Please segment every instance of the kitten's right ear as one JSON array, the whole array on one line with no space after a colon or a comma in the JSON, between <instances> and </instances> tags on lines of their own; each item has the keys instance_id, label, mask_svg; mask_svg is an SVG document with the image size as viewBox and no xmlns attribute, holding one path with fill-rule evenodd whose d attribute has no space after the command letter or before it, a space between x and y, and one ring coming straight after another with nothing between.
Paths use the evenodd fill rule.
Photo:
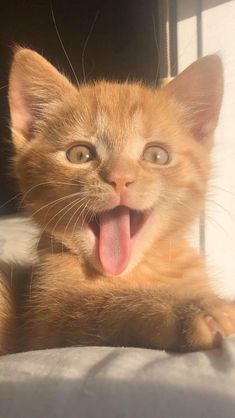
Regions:
<instances>
[{"instance_id":1,"label":"kitten's right ear","mask_svg":"<svg viewBox=\"0 0 235 418\"><path fill-rule=\"evenodd\" d=\"M22 148L26 142L31 140L40 127L40 123L46 118L51 107L62 101L65 97L69 99L76 94L76 89L69 81L66 77L61 74L45 59L40 55L32 50L18 47L14 55L9 82L9 103L11 119L11 126L13 139L15 143L16 148Z\"/></svg>"},{"instance_id":2,"label":"kitten's right ear","mask_svg":"<svg viewBox=\"0 0 235 418\"><path fill-rule=\"evenodd\" d=\"M218 55L212 55L201 58L192 64L181 73L172 81L163 88L166 93L175 99L179 109L181 109L182 121L190 130L194 138L205 146L210 150L213 140L213 134L218 122L223 93L223 68L221 60Z\"/></svg>"}]
</instances>

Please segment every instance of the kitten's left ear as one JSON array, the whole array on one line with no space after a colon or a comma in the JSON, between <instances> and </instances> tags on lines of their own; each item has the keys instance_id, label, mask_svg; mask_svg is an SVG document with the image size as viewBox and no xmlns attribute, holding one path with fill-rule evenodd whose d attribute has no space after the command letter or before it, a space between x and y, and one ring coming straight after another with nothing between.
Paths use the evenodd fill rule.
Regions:
<instances>
[{"instance_id":1,"label":"kitten's left ear","mask_svg":"<svg viewBox=\"0 0 235 418\"><path fill-rule=\"evenodd\" d=\"M60 73L45 59L40 55L32 50L18 47L15 52L10 75L9 86L9 104L10 108L12 133L13 139L17 148L22 148L29 141L30 141L39 127L41 122L48 117L50 113L59 102L72 99L76 93L76 88L71 84L67 78Z\"/></svg>"},{"instance_id":2,"label":"kitten's left ear","mask_svg":"<svg viewBox=\"0 0 235 418\"><path fill-rule=\"evenodd\" d=\"M195 139L210 147L213 139L213 134L217 124L223 95L223 69L221 59L216 55L211 55L200 59L192 64L165 87L162 89L173 98L182 110L183 119L186 126L188 126Z\"/></svg>"}]
</instances>

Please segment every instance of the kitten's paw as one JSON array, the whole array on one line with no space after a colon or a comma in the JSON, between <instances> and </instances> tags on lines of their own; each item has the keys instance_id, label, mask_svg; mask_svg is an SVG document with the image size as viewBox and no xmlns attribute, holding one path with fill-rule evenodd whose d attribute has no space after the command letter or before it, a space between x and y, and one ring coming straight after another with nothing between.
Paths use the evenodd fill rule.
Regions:
<instances>
[{"instance_id":1,"label":"kitten's paw","mask_svg":"<svg viewBox=\"0 0 235 418\"><path fill-rule=\"evenodd\" d=\"M202 349L205 350L215 348L220 346L224 338L235 333L235 304L221 301L208 304L196 306L195 305L193 310L191 305L189 311L190 312L189 317L185 316L182 326L181 351L193 351ZM195 312L191 311L195 310Z\"/></svg>"}]
</instances>

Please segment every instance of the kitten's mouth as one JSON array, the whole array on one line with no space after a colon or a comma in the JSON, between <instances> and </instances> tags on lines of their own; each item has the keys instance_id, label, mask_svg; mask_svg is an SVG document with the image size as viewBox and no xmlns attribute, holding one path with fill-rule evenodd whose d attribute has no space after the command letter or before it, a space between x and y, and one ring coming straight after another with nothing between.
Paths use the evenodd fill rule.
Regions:
<instances>
[{"instance_id":1,"label":"kitten's mouth","mask_svg":"<svg viewBox=\"0 0 235 418\"><path fill-rule=\"evenodd\" d=\"M125 206L118 206L111 210L105 211L97 215L95 219L88 224L89 229L93 232L97 242L100 262L104 271L109 274L116 275L121 274L128 265L130 258L134 239L142 229L150 215L150 211L141 212L139 211L133 210Z\"/></svg>"}]
</instances>

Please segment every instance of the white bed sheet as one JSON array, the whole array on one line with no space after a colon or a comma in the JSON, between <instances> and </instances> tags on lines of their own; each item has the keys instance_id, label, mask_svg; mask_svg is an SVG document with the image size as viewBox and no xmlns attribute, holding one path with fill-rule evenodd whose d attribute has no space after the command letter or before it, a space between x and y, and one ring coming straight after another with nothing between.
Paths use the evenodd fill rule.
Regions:
<instances>
[{"instance_id":1,"label":"white bed sheet","mask_svg":"<svg viewBox=\"0 0 235 418\"><path fill-rule=\"evenodd\" d=\"M0 358L0 418L145 418L235 418L235 338L229 338L221 350L215 351L177 355L155 350L127 348L92 347L83 347L37 351L7 356Z\"/></svg>"}]
</instances>

